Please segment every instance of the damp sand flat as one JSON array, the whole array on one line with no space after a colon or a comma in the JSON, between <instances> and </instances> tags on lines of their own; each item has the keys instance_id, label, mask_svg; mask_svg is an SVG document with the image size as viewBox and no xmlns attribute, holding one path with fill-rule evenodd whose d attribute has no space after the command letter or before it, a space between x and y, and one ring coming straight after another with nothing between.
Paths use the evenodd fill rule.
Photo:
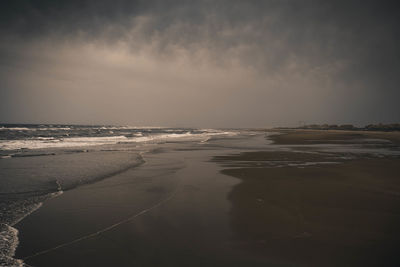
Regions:
<instances>
[{"instance_id":1,"label":"damp sand flat","mask_svg":"<svg viewBox=\"0 0 400 267\"><path fill-rule=\"evenodd\" d=\"M348 157L343 157L343 153L318 152L318 146L312 146L302 151L261 151L216 157L214 160L228 167L222 173L241 179L241 183L235 186L229 196L232 205L231 220L236 247L267 259L273 262L287 264L291 266L398 266L400 262L398 250L400 243L400 158L396 155L383 157L371 154L352 154ZM272 136L277 145L326 144L332 140L340 144L340 140L346 140L345 144L356 138L372 138L368 133L320 131L291 131L284 134ZM395 143L400 133L372 133L373 137L387 138ZM321 164L326 161L336 161L338 164ZM307 165L303 162L317 163ZM392 146L388 149L399 149ZM289 165L294 162L298 164Z\"/></svg>"}]
</instances>

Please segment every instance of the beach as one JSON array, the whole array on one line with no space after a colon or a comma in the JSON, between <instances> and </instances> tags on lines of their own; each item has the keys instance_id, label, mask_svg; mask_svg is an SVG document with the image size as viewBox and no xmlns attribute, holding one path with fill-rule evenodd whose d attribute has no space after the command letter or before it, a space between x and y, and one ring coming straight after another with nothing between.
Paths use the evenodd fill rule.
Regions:
<instances>
[{"instance_id":1,"label":"beach","mask_svg":"<svg viewBox=\"0 0 400 267\"><path fill-rule=\"evenodd\" d=\"M0 13L0 267L351 267L400 266L400 1L321 1L161 0L10 0L2 2Z\"/></svg>"},{"instance_id":2,"label":"beach","mask_svg":"<svg viewBox=\"0 0 400 267\"><path fill-rule=\"evenodd\" d=\"M207 137L200 140L174 140L140 146L129 144L110 145L82 153L27 157L24 164L33 160L36 165L52 162L59 170L58 161L71 164L79 174L86 165L87 177L99 177L61 191L55 196L42 201L41 205L13 226L18 232L18 244L14 258L29 266L334 266L397 266L400 261L397 251L400 241L400 213L399 152L394 133L380 138L365 133L355 136L353 132L314 131L236 130L236 134ZM69 165L63 165L63 169L68 175ZM60 184L67 184L68 178L62 178ZM92 171L101 169L101 175Z\"/></svg>"}]
</instances>

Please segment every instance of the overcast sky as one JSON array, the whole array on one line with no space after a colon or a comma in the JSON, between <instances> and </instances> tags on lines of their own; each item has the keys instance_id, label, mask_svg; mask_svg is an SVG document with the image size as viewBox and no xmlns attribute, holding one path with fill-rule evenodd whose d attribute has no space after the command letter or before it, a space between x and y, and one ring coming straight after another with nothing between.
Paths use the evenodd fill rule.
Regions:
<instances>
[{"instance_id":1,"label":"overcast sky","mask_svg":"<svg viewBox=\"0 0 400 267\"><path fill-rule=\"evenodd\" d=\"M56 123L133 125L140 126L235 127L257 127L297 125L300 120L309 123L351 123L358 124L400 122L400 19L397 1L310 1L306 0L236 1L125 1L121 0L65 1L3 0L0 9L0 122L13 123Z\"/></svg>"}]
</instances>

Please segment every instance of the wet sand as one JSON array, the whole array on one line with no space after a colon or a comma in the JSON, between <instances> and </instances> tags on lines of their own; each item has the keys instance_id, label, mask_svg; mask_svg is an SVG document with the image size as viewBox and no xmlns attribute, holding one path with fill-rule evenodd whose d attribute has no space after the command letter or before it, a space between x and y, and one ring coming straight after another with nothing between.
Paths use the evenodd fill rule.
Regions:
<instances>
[{"instance_id":1,"label":"wet sand","mask_svg":"<svg viewBox=\"0 0 400 267\"><path fill-rule=\"evenodd\" d=\"M241 179L241 183L235 186L228 198L232 202L231 216L231 225L235 234L234 239L237 248L265 258L272 262L287 264L291 266L400 266L400 256L398 252L400 244L400 158L396 156L352 155L352 157L343 157L343 153L334 153L318 152L318 147L312 146L302 151L264 151L243 153L218 157L213 159L228 167L222 173ZM270 136L277 146L287 145L324 144L331 142L338 144L360 143L359 138L371 139L380 136L395 142L399 138L399 133L367 133L331 131L288 131L283 134ZM334 164L322 164L333 160Z\"/></svg>"},{"instance_id":2,"label":"wet sand","mask_svg":"<svg viewBox=\"0 0 400 267\"><path fill-rule=\"evenodd\" d=\"M34 266L231 266L236 263L242 266L264 266L267 260L233 250L229 217L231 205L227 196L234 185L238 183L237 179L221 174L222 167L209 160L214 156L229 153L237 153L240 149L226 149L217 140L215 144L199 144L197 148L172 144L164 147L156 152L143 155L145 161L142 165L93 184L85 185L66 192L57 197L45 202L42 207L27 217L15 226L19 231L20 245L17 250L16 257L21 258L27 263Z\"/></svg>"}]
</instances>

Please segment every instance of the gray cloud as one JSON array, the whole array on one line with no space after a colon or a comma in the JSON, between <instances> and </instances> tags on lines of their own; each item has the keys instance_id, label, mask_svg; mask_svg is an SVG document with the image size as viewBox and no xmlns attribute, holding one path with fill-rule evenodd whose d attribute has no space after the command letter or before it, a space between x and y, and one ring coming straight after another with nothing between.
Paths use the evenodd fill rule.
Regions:
<instances>
[{"instance_id":1,"label":"gray cloud","mask_svg":"<svg viewBox=\"0 0 400 267\"><path fill-rule=\"evenodd\" d=\"M400 111L395 100L399 98L400 43L398 5L395 1L227 1L120 1L8 1L0 11L1 46L0 51L1 121L32 122L125 123L200 126L263 126L296 123L299 119L313 122L356 123L399 121ZM104 108L108 105L115 109Z\"/></svg>"}]
</instances>

